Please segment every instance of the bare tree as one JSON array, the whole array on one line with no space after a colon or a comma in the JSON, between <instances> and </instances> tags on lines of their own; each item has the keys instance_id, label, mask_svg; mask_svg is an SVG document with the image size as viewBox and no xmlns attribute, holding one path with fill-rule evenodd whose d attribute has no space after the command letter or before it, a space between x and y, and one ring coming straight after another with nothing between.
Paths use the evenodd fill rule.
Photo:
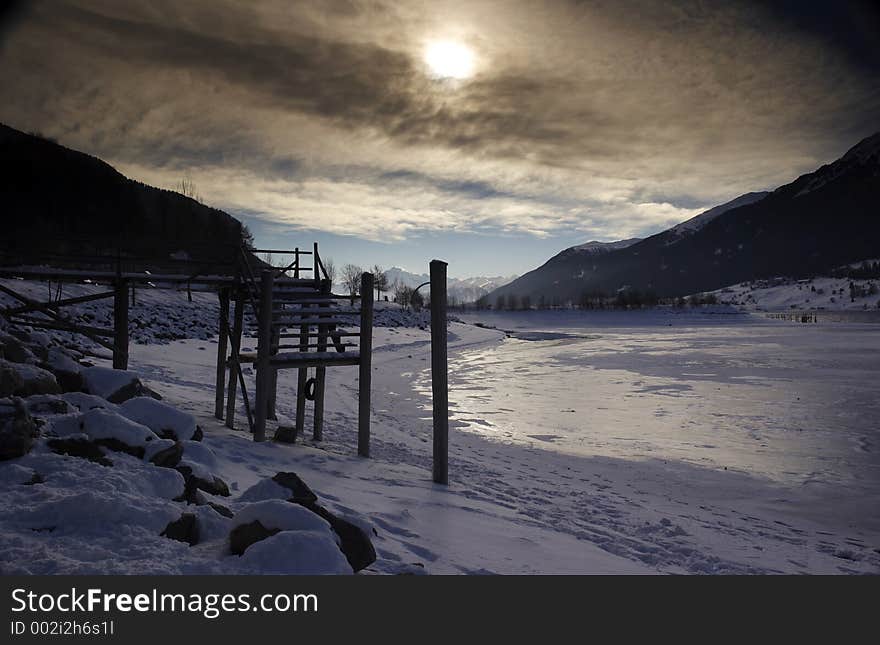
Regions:
<instances>
[{"instance_id":1,"label":"bare tree","mask_svg":"<svg viewBox=\"0 0 880 645\"><path fill-rule=\"evenodd\" d=\"M361 278L363 271L361 267L351 264L346 264L342 270L342 277L343 283L348 290L352 304L353 304L355 296L359 294L361 283Z\"/></svg>"},{"instance_id":2,"label":"bare tree","mask_svg":"<svg viewBox=\"0 0 880 645\"><path fill-rule=\"evenodd\" d=\"M202 200L195 183L187 171L176 186L177 192L196 201L201 203Z\"/></svg>"},{"instance_id":3,"label":"bare tree","mask_svg":"<svg viewBox=\"0 0 880 645\"><path fill-rule=\"evenodd\" d=\"M389 286L388 276L382 268L378 265L374 265L372 268L372 272L374 276L374 286L376 290L376 299L380 300L381 296L381 292L388 290Z\"/></svg>"},{"instance_id":4,"label":"bare tree","mask_svg":"<svg viewBox=\"0 0 880 645\"><path fill-rule=\"evenodd\" d=\"M331 290L336 277L336 268L335 264L331 258L321 259L326 274L331 286Z\"/></svg>"},{"instance_id":5,"label":"bare tree","mask_svg":"<svg viewBox=\"0 0 880 645\"><path fill-rule=\"evenodd\" d=\"M396 281L391 287L394 295L394 300L405 309L409 309L412 305L411 301L412 297L413 289L400 281Z\"/></svg>"}]
</instances>

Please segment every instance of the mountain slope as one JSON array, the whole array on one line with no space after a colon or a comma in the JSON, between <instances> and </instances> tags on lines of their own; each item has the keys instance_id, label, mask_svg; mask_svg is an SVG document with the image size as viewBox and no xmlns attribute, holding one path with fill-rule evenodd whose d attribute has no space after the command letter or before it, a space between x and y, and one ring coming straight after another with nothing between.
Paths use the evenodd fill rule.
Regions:
<instances>
[{"instance_id":1,"label":"mountain slope","mask_svg":"<svg viewBox=\"0 0 880 645\"><path fill-rule=\"evenodd\" d=\"M716 289L748 280L778 275L801 277L816 275L848 262L875 256L880 230L877 206L880 201L880 133L861 141L842 158L765 195L750 193L696 217L697 226L679 225L626 248L598 255L582 255L567 249L533 271L491 293L489 303L501 296L529 296L534 303L541 295L559 302L576 301L584 292L612 294L623 288L651 291L660 296L674 296Z\"/></svg>"},{"instance_id":2,"label":"mountain slope","mask_svg":"<svg viewBox=\"0 0 880 645\"><path fill-rule=\"evenodd\" d=\"M243 225L231 215L174 192L155 188L127 178L99 159L65 147L36 135L25 134L0 123L0 194L2 198L4 235L0 237L0 249L9 255L37 257L52 254L102 255L119 251L125 256L167 257L182 250L191 257L203 260L230 259L230 250L242 243Z\"/></svg>"}]
</instances>

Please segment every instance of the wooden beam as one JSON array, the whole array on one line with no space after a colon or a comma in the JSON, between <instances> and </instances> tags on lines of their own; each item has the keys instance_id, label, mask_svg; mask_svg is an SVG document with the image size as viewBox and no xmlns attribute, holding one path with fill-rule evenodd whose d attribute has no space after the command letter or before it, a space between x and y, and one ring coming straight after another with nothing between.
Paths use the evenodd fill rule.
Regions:
<instances>
[{"instance_id":1,"label":"wooden beam","mask_svg":"<svg viewBox=\"0 0 880 645\"><path fill-rule=\"evenodd\" d=\"M359 362L358 429L358 454L364 457L369 457L370 447L371 378L371 369L373 306L372 293L374 286L374 276L370 273L364 272L361 278L361 304Z\"/></svg>"}]
</instances>

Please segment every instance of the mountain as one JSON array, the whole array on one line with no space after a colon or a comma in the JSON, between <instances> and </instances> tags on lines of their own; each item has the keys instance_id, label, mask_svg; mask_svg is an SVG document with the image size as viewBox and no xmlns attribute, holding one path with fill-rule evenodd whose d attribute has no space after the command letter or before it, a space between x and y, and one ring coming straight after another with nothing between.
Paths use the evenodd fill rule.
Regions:
<instances>
[{"instance_id":1,"label":"mountain","mask_svg":"<svg viewBox=\"0 0 880 645\"><path fill-rule=\"evenodd\" d=\"M861 141L838 160L769 193L748 193L672 228L621 249L598 254L579 253L567 248L538 268L491 293L487 301L494 304L500 296L529 297L532 302L575 302L585 294L614 294L623 289L639 290L665 297L710 291L732 284L779 275L806 277L823 274L845 263L875 256L880 234L880 217L876 206L880 203L880 132Z\"/></svg>"},{"instance_id":2,"label":"mountain","mask_svg":"<svg viewBox=\"0 0 880 645\"><path fill-rule=\"evenodd\" d=\"M581 252L593 254L598 254L629 247L638 242L642 241L642 238L630 238L630 239L608 242L592 241L579 245L571 247L565 251L574 252Z\"/></svg>"},{"instance_id":3,"label":"mountain","mask_svg":"<svg viewBox=\"0 0 880 645\"><path fill-rule=\"evenodd\" d=\"M482 277L462 278L447 278L447 296L450 302L466 303L474 301L516 278L516 276L505 277L501 276L491 277ZM401 283L414 288L425 282L428 282L430 278L428 274L417 274L406 271L398 267L393 267L385 271L390 285Z\"/></svg>"},{"instance_id":4,"label":"mountain","mask_svg":"<svg viewBox=\"0 0 880 645\"><path fill-rule=\"evenodd\" d=\"M127 178L98 158L67 148L35 134L27 134L0 124L0 193L2 197L4 234L0 238L0 249L7 261L45 259L51 255L108 256L166 258L187 256L202 261L230 261L247 233L240 222L230 215L172 191L155 188Z\"/></svg>"}]
</instances>

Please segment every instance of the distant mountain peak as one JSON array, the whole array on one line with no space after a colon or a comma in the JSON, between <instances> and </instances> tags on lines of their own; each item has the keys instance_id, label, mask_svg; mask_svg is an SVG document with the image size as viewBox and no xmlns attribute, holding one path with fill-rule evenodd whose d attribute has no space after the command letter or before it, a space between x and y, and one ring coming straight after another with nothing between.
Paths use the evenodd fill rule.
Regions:
<instances>
[{"instance_id":1,"label":"distant mountain peak","mask_svg":"<svg viewBox=\"0 0 880 645\"><path fill-rule=\"evenodd\" d=\"M864 139L850 149L840 160L844 162L851 161L857 161L863 163L871 162L880 163L880 131Z\"/></svg>"},{"instance_id":2,"label":"distant mountain peak","mask_svg":"<svg viewBox=\"0 0 880 645\"><path fill-rule=\"evenodd\" d=\"M609 242L592 241L569 248L573 251L583 251L591 253L601 253L625 248L641 241L643 238L631 238L627 239Z\"/></svg>"}]
</instances>

